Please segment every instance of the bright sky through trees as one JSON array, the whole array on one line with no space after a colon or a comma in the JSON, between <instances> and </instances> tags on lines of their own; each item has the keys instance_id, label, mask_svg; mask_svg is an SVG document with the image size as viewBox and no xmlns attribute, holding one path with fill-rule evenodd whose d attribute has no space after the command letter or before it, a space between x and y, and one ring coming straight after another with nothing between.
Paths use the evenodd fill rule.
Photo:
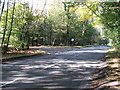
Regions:
<instances>
[{"instance_id":1,"label":"bright sky through trees","mask_svg":"<svg viewBox=\"0 0 120 90\"><path fill-rule=\"evenodd\" d=\"M7 33L10 29L11 22L13 21L12 32L10 43L14 44L15 41L14 38L17 38L16 41L17 44L15 44L20 46L20 50L22 46L23 48L22 43L27 46L26 42L26 38L29 42L31 40L30 46L31 44L36 46L36 43L42 45L42 44L47 45L60 45L61 43L66 45L70 45L72 43L70 42L71 38L75 38L75 45L85 45L95 43L100 40L104 37L103 33L105 32L103 30L105 26L108 27L115 24L115 22L117 26L118 22L114 17L117 17L118 13L118 10L114 10L110 9L111 8L113 8L117 6L117 2L106 2L108 3L104 2L101 3L96 0L46 0L2 0L0 12L1 12L1 20L2 20L1 24L2 28L1 27L1 32L4 36L5 34L6 33L3 34L3 30ZM114 36L116 36L118 32L117 31L119 30L115 29L114 31L116 31ZM117 0L101 0L103 1L119 1ZM109 12L110 11L111 16L107 17ZM30 36L26 37L29 31ZM15 16L13 17L15 18L11 19L11 15ZM112 7L110 6L112 5L116 5L116 6ZM113 13L117 13L115 14L111 14L111 10ZM13 12L15 9L15 15ZM111 24L111 21L113 21L113 24ZM9 33L5 35L7 37ZM97 36L99 40L96 39ZM18 43L19 40L20 41L20 40L22 41ZM114 26L111 29L113 30ZM15 7L13 7L14 5L15 3ZM63 38L67 38L66 40ZM111 31L107 28L109 30L106 31ZM22 40L21 38L23 35ZM108 8L106 7L111 7L109 8ZM7 27L7 28L4 27L8 26ZM6 43L3 44L6 45ZM21 43L21 46L19 44ZM5 7L4 5L5 2ZM104 12L102 11L105 10ZM111 32L106 32L109 33Z\"/></svg>"},{"instance_id":2,"label":"bright sky through trees","mask_svg":"<svg viewBox=\"0 0 120 90\"><path fill-rule=\"evenodd\" d=\"M36 9L41 9L39 10L43 9L45 2L46 4L45 9L48 9L46 10L50 9L51 5L55 2L69 1L74 1L81 2L90 1L95 2L93 1L102 2L119 2L119 0L100 0L102 1L98 0L17 0L15 1L22 2L28 2L31 8L33 4L33 10ZM0 0L2 2L5 0ZM0 9L1 7L3 5L0 5ZM14 0L10 0L12 1ZM7 3L7 0L6 1ZM5 6L6 8L6 5Z\"/></svg>"},{"instance_id":3,"label":"bright sky through trees","mask_svg":"<svg viewBox=\"0 0 120 90\"><path fill-rule=\"evenodd\" d=\"M36 9L41 9L45 6L44 5L46 1L46 9L49 9L52 3L53 5L53 2L57 2L68 1L74 1L81 2L90 1L95 2L93 1L101 2L105 2L103 1L108 2L119 2L119 0L21 0L19 1L24 1L25 2L26 1L30 3L31 6L33 2L34 9L38 8Z\"/></svg>"}]
</instances>

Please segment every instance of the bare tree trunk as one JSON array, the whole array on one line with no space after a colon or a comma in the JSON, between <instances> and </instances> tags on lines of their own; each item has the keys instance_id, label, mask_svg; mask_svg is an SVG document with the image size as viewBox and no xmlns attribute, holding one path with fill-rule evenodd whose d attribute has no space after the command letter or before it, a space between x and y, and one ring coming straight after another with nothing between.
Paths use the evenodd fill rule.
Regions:
<instances>
[{"instance_id":1,"label":"bare tree trunk","mask_svg":"<svg viewBox=\"0 0 120 90\"><path fill-rule=\"evenodd\" d=\"M0 0L0 8L2 4L2 1Z\"/></svg>"},{"instance_id":2,"label":"bare tree trunk","mask_svg":"<svg viewBox=\"0 0 120 90\"><path fill-rule=\"evenodd\" d=\"M42 15L45 9L46 3L47 5L47 0L45 0L44 7L43 5L43 10L41 11L41 15Z\"/></svg>"},{"instance_id":3,"label":"bare tree trunk","mask_svg":"<svg viewBox=\"0 0 120 90\"><path fill-rule=\"evenodd\" d=\"M69 13L69 7L65 4L67 3L63 2L64 6L64 10L68 12L66 12L67 19L67 23L66 27L67 31L67 35L66 39L67 41L66 40L66 45L69 45L70 42L69 37L69 24L70 26L69 22L70 18Z\"/></svg>"},{"instance_id":4,"label":"bare tree trunk","mask_svg":"<svg viewBox=\"0 0 120 90\"><path fill-rule=\"evenodd\" d=\"M9 42L12 30L13 26L14 15L15 7L15 3L16 5L15 1L16 0L14 0L13 9L11 21L10 29L7 40L7 45L4 47L6 47L4 52L5 54L8 49Z\"/></svg>"},{"instance_id":5,"label":"bare tree trunk","mask_svg":"<svg viewBox=\"0 0 120 90\"><path fill-rule=\"evenodd\" d=\"M1 11L0 16L0 22L1 20L1 19L3 12L5 4L5 0L4 0Z\"/></svg>"},{"instance_id":6,"label":"bare tree trunk","mask_svg":"<svg viewBox=\"0 0 120 90\"><path fill-rule=\"evenodd\" d=\"M118 37L119 45L120 45L120 30L118 30ZM119 6L118 7L120 8L120 0L119 2ZM119 47L118 49L119 49L118 51L120 51L120 46ZM120 24L119 22L118 28L120 25ZM118 20L120 23L120 19ZM120 13L120 9L119 10Z\"/></svg>"},{"instance_id":7,"label":"bare tree trunk","mask_svg":"<svg viewBox=\"0 0 120 90\"><path fill-rule=\"evenodd\" d=\"M5 46L3 46L6 33L7 27L8 15L8 10L9 4L9 0L8 0L7 5L7 9L6 16L5 20L6 18L5 23L5 25L3 33L2 41L1 46L3 47Z\"/></svg>"},{"instance_id":8,"label":"bare tree trunk","mask_svg":"<svg viewBox=\"0 0 120 90\"><path fill-rule=\"evenodd\" d=\"M29 44L30 38L28 37L30 37L28 29L25 33L25 38L26 42L27 42L25 46L27 46L24 48L28 50L29 48Z\"/></svg>"},{"instance_id":9,"label":"bare tree trunk","mask_svg":"<svg viewBox=\"0 0 120 90\"><path fill-rule=\"evenodd\" d=\"M32 2L31 11L33 10L33 0L30 2Z\"/></svg>"},{"instance_id":10,"label":"bare tree trunk","mask_svg":"<svg viewBox=\"0 0 120 90\"><path fill-rule=\"evenodd\" d=\"M49 39L49 45L52 45L52 33L53 35L52 27L50 28Z\"/></svg>"}]
</instances>

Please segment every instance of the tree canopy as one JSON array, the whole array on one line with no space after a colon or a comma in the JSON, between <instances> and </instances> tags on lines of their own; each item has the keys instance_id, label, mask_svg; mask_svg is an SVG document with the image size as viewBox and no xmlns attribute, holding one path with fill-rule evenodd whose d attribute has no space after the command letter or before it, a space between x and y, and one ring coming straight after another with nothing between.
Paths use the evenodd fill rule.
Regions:
<instances>
[{"instance_id":1,"label":"tree canopy","mask_svg":"<svg viewBox=\"0 0 120 90\"><path fill-rule=\"evenodd\" d=\"M26 2L12 1L8 0L4 0L1 4L0 31L1 36L2 34L1 41L1 46L4 52L5 52L10 49L8 47L11 45L17 50L29 49L29 46L40 45L107 45L110 38L111 41L112 39L112 45L118 50L120 50L120 34L119 17L120 3L118 2L71 2L73 1L66 2L68 1L60 2L54 2L54 3L49 10L45 9L47 1L44 5L44 6L43 10L36 9L32 10L34 9ZM5 7L5 2L7 7L6 9ZM99 26L98 28L95 27Z\"/></svg>"}]
</instances>

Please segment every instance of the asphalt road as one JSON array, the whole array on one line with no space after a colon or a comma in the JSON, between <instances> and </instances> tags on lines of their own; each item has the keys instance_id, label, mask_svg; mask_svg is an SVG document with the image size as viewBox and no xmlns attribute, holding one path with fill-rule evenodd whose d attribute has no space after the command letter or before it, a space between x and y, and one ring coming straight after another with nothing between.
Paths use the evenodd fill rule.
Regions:
<instances>
[{"instance_id":1,"label":"asphalt road","mask_svg":"<svg viewBox=\"0 0 120 90\"><path fill-rule=\"evenodd\" d=\"M37 89L42 90L42 88L52 89L67 88L71 88L80 90L84 89L89 90L90 82L92 79L92 75L96 68L97 68L102 65L101 61L104 55L109 47L105 46L96 46L98 47L94 47L78 48L66 48L62 49L56 48L39 48L47 51L50 53L52 53L52 55L50 55L34 57L20 61L16 62L13 62L9 64L3 64L2 67L2 83L1 81L2 86L2 90L22 90L26 88L29 88L29 90L34 90L34 88Z\"/></svg>"}]
</instances>

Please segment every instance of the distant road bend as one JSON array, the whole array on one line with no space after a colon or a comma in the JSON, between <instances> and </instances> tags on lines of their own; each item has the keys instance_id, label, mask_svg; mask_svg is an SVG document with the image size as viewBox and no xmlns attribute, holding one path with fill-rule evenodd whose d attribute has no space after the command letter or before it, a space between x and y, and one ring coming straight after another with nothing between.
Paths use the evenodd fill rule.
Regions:
<instances>
[{"instance_id":1,"label":"distant road bend","mask_svg":"<svg viewBox=\"0 0 120 90\"><path fill-rule=\"evenodd\" d=\"M97 68L102 65L101 61L104 55L107 51L109 47L105 46L94 46L96 47L77 48L66 48L62 49L58 48L39 48L45 50L54 54L50 55L34 57L31 57L31 58L16 62L13 62L9 64L3 64L2 67L2 90L21 90L25 88L29 88L29 90L34 90L31 88L43 88L52 89L67 88L84 89L89 88L91 77L96 68Z\"/></svg>"}]
</instances>

